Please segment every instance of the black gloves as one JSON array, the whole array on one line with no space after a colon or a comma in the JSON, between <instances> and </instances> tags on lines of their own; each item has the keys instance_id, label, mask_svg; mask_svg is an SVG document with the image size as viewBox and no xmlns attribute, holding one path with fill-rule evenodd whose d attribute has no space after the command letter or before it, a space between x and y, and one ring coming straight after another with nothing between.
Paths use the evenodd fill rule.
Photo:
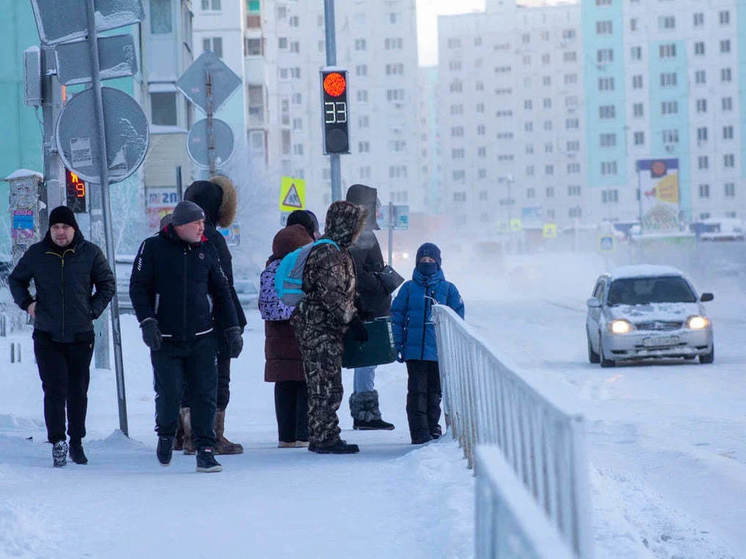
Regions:
<instances>
[{"instance_id":1,"label":"black gloves","mask_svg":"<svg viewBox=\"0 0 746 559\"><path fill-rule=\"evenodd\" d=\"M158 351L161 347L162 340L162 336L158 326L158 321L154 318L146 318L140 325L142 332L142 336L144 341L149 348L154 351Z\"/></svg>"},{"instance_id":2,"label":"black gloves","mask_svg":"<svg viewBox=\"0 0 746 559\"><path fill-rule=\"evenodd\" d=\"M360 342L368 342L368 333L363 323L358 316L355 316L349 324L348 326L348 330L353 338L354 339Z\"/></svg>"},{"instance_id":3,"label":"black gloves","mask_svg":"<svg viewBox=\"0 0 746 559\"><path fill-rule=\"evenodd\" d=\"M242 351L243 343L241 332L241 327L237 326L225 329L224 333L228 349L229 356L234 359L238 357Z\"/></svg>"}]
</instances>

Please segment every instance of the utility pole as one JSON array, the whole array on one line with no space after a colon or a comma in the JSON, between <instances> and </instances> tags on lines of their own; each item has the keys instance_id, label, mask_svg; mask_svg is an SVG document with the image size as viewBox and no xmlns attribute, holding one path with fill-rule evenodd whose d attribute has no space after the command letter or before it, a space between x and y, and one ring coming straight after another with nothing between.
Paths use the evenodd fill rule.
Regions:
<instances>
[{"instance_id":1,"label":"utility pole","mask_svg":"<svg viewBox=\"0 0 746 559\"><path fill-rule=\"evenodd\" d=\"M334 0L324 0L325 16L325 33L326 55L326 62L327 66L335 66L337 63L336 40L335 21L335 4ZM330 158L331 198L332 202L342 199L341 190L341 162L339 153L330 153Z\"/></svg>"},{"instance_id":2,"label":"utility pole","mask_svg":"<svg viewBox=\"0 0 746 559\"><path fill-rule=\"evenodd\" d=\"M40 210L39 231L45 231L48 227L48 216L50 209L66 204L65 189L65 168L57 150L55 135L56 124L63 105L63 88L58 79L53 46L41 46L42 75L42 112L44 128L43 134L44 186L42 190L43 203L47 205Z\"/></svg>"}]
</instances>

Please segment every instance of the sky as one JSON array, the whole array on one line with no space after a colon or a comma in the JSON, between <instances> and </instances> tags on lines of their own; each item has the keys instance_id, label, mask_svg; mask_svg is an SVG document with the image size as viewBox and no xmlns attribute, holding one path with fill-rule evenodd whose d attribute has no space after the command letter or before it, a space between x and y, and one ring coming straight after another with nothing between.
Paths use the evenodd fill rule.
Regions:
<instances>
[{"instance_id":1,"label":"sky","mask_svg":"<svg viewBox=\"0 0 746 559\"><path fill-rule=\"evenodd\" d=\"M416 0L418 27L419 64L423 66L437 65L437 15L468 13L476 11L485 11L485 0ZM526 5L535 4L553 4L555 0L523 0L519 2Z\"/></svg>"}]
</instances>

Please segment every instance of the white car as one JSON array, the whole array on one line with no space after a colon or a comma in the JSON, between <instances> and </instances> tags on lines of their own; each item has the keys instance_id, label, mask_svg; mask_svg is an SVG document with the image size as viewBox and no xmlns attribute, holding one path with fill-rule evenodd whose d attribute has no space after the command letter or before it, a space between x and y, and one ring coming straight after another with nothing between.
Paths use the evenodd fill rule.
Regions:
<instances>
[{"instance_id":1,"label":"white car","mask_svg":"<svg viewBox=\"0 0 746 559\"><path fill-rule=\"evenodd\" d=\"M624 266L598 278L591 297L587 302L588 309L586 321L588 355L590 363L600 363L602 367L613 367L618 361L658 358L678 358L693 359L698 357L700 363L706 364L714 362L714 346L712 325L702 303L713 300L713 293L704 293L699 297L691 283L682 272L672 267L647 265L643 266Z\"/></svg>"}]
</instances>

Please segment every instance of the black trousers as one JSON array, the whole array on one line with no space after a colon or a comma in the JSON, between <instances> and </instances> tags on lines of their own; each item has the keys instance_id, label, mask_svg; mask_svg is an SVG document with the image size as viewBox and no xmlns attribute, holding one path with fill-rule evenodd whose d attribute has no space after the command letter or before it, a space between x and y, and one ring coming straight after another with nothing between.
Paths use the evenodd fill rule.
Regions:
<instances>
[{"instance_id":1,"label":"black trousers","mask_svg":"<svg viewBox=\"0 0 746 559\"><path fill-rule=\"evenodd\" d=\"M278 439L282 442L308 441L308 395L306 381L281 381L275 383L274 393L276 414L278 426Z\"/></svg>"},{"instance_id":2,"label":"black trousers","mask_svg":"<svg viewBox=\"0 0 746 559\"><path fill-rule=\"evenodd\" d=\"M223 410L227 408L230 398L230 391L229 387L230 381L230 363L231 359L228 354L226 349L219 346L217 356L217 370L218 374L217 389L217 409ZM189 387L185 385L182 407L191 407L190 402L191 395L189 391Z\"/></svg>"},{"instance_id":3,"label":"black trousers","mask_svg":"<svg viewBox=\"0 0 746 559\"><path fill-rule=\"evenodd\" d=\"M44 393L44 413L49 442L53 443L66 440L65 425L67 415L67 432L72 443L79 443L86 434L85 423L87 408L87 394L90 378L90 364L93 352L94 336L92 332L79 335L81 342L63 343L53 341L48 333L35 330L33 334L34 350Z\"/></svg>"},{"instance_id":4,"label":"black trousers","mask_svg":"<svg viewBox=\"0 0 746 559\"><path fill-rule=\"evenodd\" d=\"M442 397L438 363L434 361L408 360L406 364L408 373L408 388L406 409L411 436L413 439L426 438L437 429L441 413L440 405Z\"/></svg>"},{"instance_id":5,"label":"black trousers","mask_svg":"<svg viewBox=\"0 0 746 559\"><path fill-rule=\"evenodd\" d=\"M190 393L191 423L196 448L213 447L215 444L214 420L216 408L217 376L216 340L214 334L208 334L191 343L184 343L164 341L159 351L151 351L151 359L154 369L154 387L156 394L156 430L159 435L174 436L177 429L179 410L186 385Z\"/></svg>"}]
</instances>

